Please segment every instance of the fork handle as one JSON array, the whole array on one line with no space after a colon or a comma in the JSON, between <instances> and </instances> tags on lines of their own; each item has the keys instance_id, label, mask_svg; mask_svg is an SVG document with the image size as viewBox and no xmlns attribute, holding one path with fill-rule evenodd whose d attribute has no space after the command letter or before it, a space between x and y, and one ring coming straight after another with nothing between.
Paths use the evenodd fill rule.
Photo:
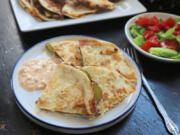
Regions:
<instances>
[{"instance_id":1,"label":"fork handle","mask_svg":"<svg viewBox=\"0 0 180 135\"><path fill-rule=\"evenodd\" d=\"M146 88L146 89L152 98L159 112L163 118L167 129L171 134L176 135L180 135L179 130L177 126L175 124L169 117L167 113L162 105L159 101L158 99L149 85L144 75L142 73L142 77L143 83Z\"/></svg>"}]
</instances>

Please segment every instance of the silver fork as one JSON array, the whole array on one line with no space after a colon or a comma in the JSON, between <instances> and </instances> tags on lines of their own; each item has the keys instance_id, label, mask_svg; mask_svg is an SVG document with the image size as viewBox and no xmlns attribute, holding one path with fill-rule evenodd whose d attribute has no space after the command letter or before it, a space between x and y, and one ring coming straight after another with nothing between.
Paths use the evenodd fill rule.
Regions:
<instances>
[{"instance_id":1,"label":"silver fork","mask_svg":"<svg viewBox=\"0 0 180 135\"><path fill-rule=\"evenodd\" d=\"M155 94L148 83L146 78L143 73L143 71L138 59L136 52L133 48L129 49L131 48L124 48L124 52L125 50L135 61L138 65L142 73L142 77L143 85L144 85L146 89L145 89L149 94L152 98L157 108L157 109L161 115L163 119L167 129L172 135L180 135L179 130L176 124L171 120L166 111L162 105L159 101Z\"/></svg>"}]
</instances>

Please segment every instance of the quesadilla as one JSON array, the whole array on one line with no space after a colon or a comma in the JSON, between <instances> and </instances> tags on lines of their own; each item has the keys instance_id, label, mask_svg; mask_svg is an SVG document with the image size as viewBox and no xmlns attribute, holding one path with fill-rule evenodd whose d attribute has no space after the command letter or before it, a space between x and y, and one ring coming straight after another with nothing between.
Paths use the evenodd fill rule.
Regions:
<instances>
[{"instance_id":1,"label":"quesadilla","mask_svg":"<svg viewBox=\"0 0 180 135\"><path fill-rule=\"evenodd\" d=\"M35 12L34 11L32 0L19 0L19 3L23 9L26 9L24 10L33 16L33 17L40 21L42 21L42 19L38 17L40 16Z\"/></svg>"},{"instance_id":2,"label":"quesadilla","mask_svg":"<svg viewBox=\"0 0 180 135\"><path fill-rule=\"evenodd\" d=\"M76 3L72 1L67 3L66 3L63 8L62 10L63 14L71 18L79 18L84 17L91 14L95 13L97 11L96 9L92 9L81 4Z\"/></svg>"},{"instance_id":3,"label":"quesadilla","mask_svg":"<svg viewBox=\"0 0 180 135\"><path fill-rule=\"evenodd\" d=\"M19 4L26 10L28 11L32 9L32 4L31 0L18 0Z\"/></svg>"},{"instance_id":4,"label":"quesadilla","mask_svg":"<svg viewBox=\"0 0 180 135\"><path fill-rule=\"evenodd\" d=\"M121 75L116 72L105 67L99 66L85 66L81 68L81 69L87 72L90 76L92 81L98 84L102 91L102 97L100 101L98 103L96 107L97 111L100 115L102 115L107 111L117 104L134 91L135 91L135 87L131 84L131 82Z\"/></svg>"},{"instance_id":5,"label":"quesadilla","mask_svg":"<svg viewBox=\"0 0 180 135\"><path fill-rule=\"evenodd\" d=\"M79 46L79 42L74 40L69 40L67 41L51 42L46 44L47 48L52 51L56 53L63 61L64 63L69 64L76 66L82 66L82 59Z\"/></svg>"},{"instance_id":6,"label":"quesadilla","mask_svg":"<svg viewBox=\"0 0 180 135\"><path fill-rule=\"evenodd\" d=\"M36 14L39 18L40 19L44 21L48 21L57 20L63 19L63 15L58 14L50 11L45 8L40 4L38 0L32 0L33 12L33 14Z\"/></svg>"},{"instance_id":7,"label":"quesadilla","mask_svg":"<svg viewBox=\"0 0 180 135\"><path fill-rule=\"evenodd\" d=\"M41 5L42 6L46 9L52 12L61 15L59 16L63 16L62 11L62 7L63 7L65 3L64 0L38 0Z\"/></svg>"},{"instance_id":8,"label":"quesadilla","mask_svg":"<svg viewBox=\"0 0 180 135\"><path fill-rule=\"evenodd\" d=\"M82 3L90 8L92 8L102 10L111 10L115 8L115 4L111 2L108 0L76 0L81 3Z\"/></svg>"},{"instance_id":9,"label":"quesadilla","mask_svg":"<svg viewBox=\"0 0 180 135\"><path fill-rule=\"evenodd\" d=\"M104 66L110 68L111 70L115 70L120 74L131 80L136 81L136 74L132 67L130 66L124 57L123 53L113 44L111 43L99 40L92 39L88 38L90 39L85 39L79 40L81 53L83 58L83 64L86 66L94 66L92 65L100 66Z\"/></svg>"},{"instance_id":10,"label":"quesadilla","mask_svg":"<svg viewBox=\"0 0 180 135\"><path fill-rule=\"evenodd\" d=\"M51 111L57 111L67 113L72 113L86 115L91 115L95 113L96 111L96 101L94 92L92 87L91 82L86 74L80 70L71 66L63 64L60 64L56 66L54 73L51 78L46 88L43 92L42 94L36 102L37 106L41 109L43 109Z\"/></svg>"}]
</instances>

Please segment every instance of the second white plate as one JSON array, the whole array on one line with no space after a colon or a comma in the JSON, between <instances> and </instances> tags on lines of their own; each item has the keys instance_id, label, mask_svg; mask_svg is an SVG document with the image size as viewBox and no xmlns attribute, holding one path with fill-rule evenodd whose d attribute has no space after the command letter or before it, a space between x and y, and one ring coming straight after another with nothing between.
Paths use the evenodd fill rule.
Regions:
<instances>
[{"instance_id":1,"label":"second white plate","mask_svg":"<svg viewBox=\"0 0 180 135\"><path fill-rule=\"evenodd\" d=\"M115 10L98 14L92 15L84 18L76 19L68 19L56 21L44 22L40 22L36 20L30 15L21 8L18 2L18 0L10 0L17 22L21 31L26 32L39 30L51 28L60 27L71 25L79 24L84 23L93 22L97 21L104 20L121 17L135 14L143 12L147 11L146 10L146 8L137 0L122 0L116 5L118 5L115 9Z\"/></svg>"}]
</instances>

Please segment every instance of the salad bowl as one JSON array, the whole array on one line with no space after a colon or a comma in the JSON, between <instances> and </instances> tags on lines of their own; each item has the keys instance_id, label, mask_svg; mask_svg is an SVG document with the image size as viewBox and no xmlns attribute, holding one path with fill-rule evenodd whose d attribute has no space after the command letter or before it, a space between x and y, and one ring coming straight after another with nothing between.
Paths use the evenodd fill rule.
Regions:
<instances>
[{"instance_id":1,"label":"salad bowl","mask_svg":"<svg viewBox=\"0 0 180 135\"><path fill-rule=\"evenodd\" d=\"M169 18L179 18L179 16L177 15L167 13L155 12L148 12L150 13L145 13L137 15L133 17L129 20L128 21L125 26L125 34L128 40L131 44L137 51L143 55L155 60L157 60L163 62L176 63L180 63L180 59L174 59L168 58L157 56L152 54L147 51L145 51L135 43L132 36L130 32L130 27L137 22L135 21L141 17L146 17L148 18L155 17L159 20L165 20Z\"/></svg>"}]
</instances>

